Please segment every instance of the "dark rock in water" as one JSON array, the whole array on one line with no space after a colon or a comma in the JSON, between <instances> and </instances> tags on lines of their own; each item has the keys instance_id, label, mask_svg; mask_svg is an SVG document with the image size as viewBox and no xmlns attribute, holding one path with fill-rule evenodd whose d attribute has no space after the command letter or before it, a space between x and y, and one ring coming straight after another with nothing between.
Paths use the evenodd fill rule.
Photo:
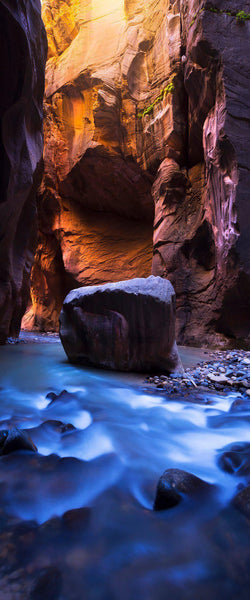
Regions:
<instances>
[{"instance_id":1,"label":"dark rock in water","mask_svg":"<svg viewBox=\"0 0 250 600\"><path fill-rule=\"evenodd\" d=\"M241 397L237 398L236 399L232 404L230 410L230 412L242 412L242 413L246 412L250 412L250 398L239 396Z\"/></svg>"},{"instance_id":2,"label":"dark rock in water","mask_svg":"<svg viewBox=\"0 0 250 600\"><path fill-rule=\"evenodd\" d=\"M73 509L65 512L62 517L65 526L67 530L73 533L78 532L85 528L88 523L90 518L91 510L89 507L81 507L83 508Z\"/></svg>"},{"instance_id":3,"label":"dark rock in water","mask_svg":"<svg viewBox=\"0 0 250 600\"><path fill-rule=\"evenodd\" d=\"M60 570L55 566L45 568L41 571L38 577L35 581L30 592L30 600L57 600L60 595L62 587L62 576Z\"/></svg>"},{"instance_id":4,"label":"dark rock in water","mask_svg":"<svg viewBox=\"0 0 250 600\"><path fill-rule=\"evenodd\" d=\"M170 282L159 277L150 276L146 279L140 278L109 284L81 288L71 291L65 299L60 317L60 337L66 353L70 361L100 367L124 371L147 371L158 370L171 372L181 368L175 340L175 295L174 290Z\"/></svg>"},{"instance_id":5,"label":"dark rock in water","mask_svg":"<svg viewBox=\"0 0 250 600\"><path fill-rule=\"evenodd\" d=\"M60 421L54 420L50 419L52 420L46 420L42 425L42 426L51 428L61 434L67 433L73 431L77 429L70 423L64 423Z\"/></svg>"},{"instance_id":6,"label":"dark rock in water","mask_svg":"<svg viewBox=\"0 0 250 600\"><path fill-rule=\"evenodd\" d=\"M23 515L27 511L30 519L43 523L50 520L49 528L51 533L51 519L55 514L59 517L74 508L88 507L97 496L112 485L120 477L124 466L115 454L106 454L89 461L80 460L71 456L61 458L54 454L44 456L37 453L24 452L22 453L14 452L6 456L2 456L0 462L0 500L2 509L11 514ZM61 524L56 524L56 530L61 531Z\"/></svg>"},{"instance_id":7,"label":"dark rock in water","mask_svg":"<svg viewBox=\"0 0 250 600\"><path fill-rule=\"evenodd\" d=\"M30 433L35 440L36 436L43 433L51 435L56 434L63 435L70 432L77 430L71 423L65 423L61 421L57 420L50 419L45 421L38 426L25 431L29 434ZM36 441L39 446L39 442L36 440Z\"/></svg>"},{"instance_id":8,"label":"dark rock in water","mask_svg":"<svg viewBox=\"0 0 250 600\"><path fill-rule=\"evenodd\" d=\"M58 397L56 393L54 392L50 392L46 395L46 399L48 399L52 401Z\"/></svg>"},{"instance_id":9,"label":"dark rock in water","mask_svg":"<svg viewBox=\"0 0 250 600\"><path fill-rule=\"evenodd\" d=\"M156 495L154 503L154 510L157 511L164 510L175 506L179 504L184 496L197 496L209 492L213 487L212 485L204 481L192 474L179 469L167 469L160 478L157 486Z\"/></svg>"},{"instance_id":10,"label":"dark rock in water","mask_svg":"<svg viewBox=\"0 0 250 600\"><path fill-rule=\"evenodd\" d=\"M28 434L24 431L17 429L13 429L11 430L6 430L0 431L0 455L6 455L19 450L26 450L34 452L37 452L37 448Z\"/></svg>"},{"instance_id":11,"label":"dark rock in water","mask_svg":"<svg viewBox=\"0 0 250 600\"><path fill-rule=\"evenodd\" d=\"M239 476L250 475L250 443L246 442L237 442L239 443L230 444L222 449L222 454L218 458L218 464L221 469L229 473Z\"/></svg>"},{"instance_id":12,"label":"dark rock in water","mask_svg":"<svg viewBox=\"0 0 250 600\"><path fill-rule=\"evenodd\" d=\"M50 407L54 402L61 401L67 401L71 399L73 397L74 399L74 394L71 393L64 389L59 394L53 393L55 392L50 392L46 395L46 399L50 399L51 401L49 404Z\"/></svg>"},{"instance_id":13,"label":"dark rock in water","mask_svg":"<svg viewBox=\"0 0 250 600\"><path fill-rule=\"evenodd\" d=\"M248 485L237 493L233 499L232 502L233 506L236 508L248 518L250 519L250 485Z\"/></svg>"}]
</instances>

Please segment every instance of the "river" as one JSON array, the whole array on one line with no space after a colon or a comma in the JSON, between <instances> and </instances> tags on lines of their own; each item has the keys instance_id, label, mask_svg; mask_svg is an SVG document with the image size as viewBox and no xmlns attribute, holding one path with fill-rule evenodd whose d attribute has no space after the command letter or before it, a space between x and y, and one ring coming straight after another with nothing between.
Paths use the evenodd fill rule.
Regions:
<instances>
[{"instance_id":1,"label":"river","mask_svg":"<svg viewBox=\"0 0 250 600\"><path fill-rule=\"evenodd\" d=\"M223 447L230 443L249 440L249 417L244 414L233 417L229 411L236 394L218 394L204 393L201 400L195 403L193 392L189 392L184 399L150 391L141 377L81 368L70 365L57 338L39 338L32 344L24 335L22 343L0 347L0 430L16 427L27 430L40 453L19 452L0 458L1 500L0 522L1 526L0 547L1 565L0 600L38 599L51 600L176 600L183 599L212 600L221 598L248 599L249 571L248 535L245 517L229 504L241 480L220 470L217 459ZM169 467L176 467L194 474L215 485L213 495L199 503L184 501L174 508L159 513L152 510L157 482L162 473Z\"/></svg>"}]
</instances>

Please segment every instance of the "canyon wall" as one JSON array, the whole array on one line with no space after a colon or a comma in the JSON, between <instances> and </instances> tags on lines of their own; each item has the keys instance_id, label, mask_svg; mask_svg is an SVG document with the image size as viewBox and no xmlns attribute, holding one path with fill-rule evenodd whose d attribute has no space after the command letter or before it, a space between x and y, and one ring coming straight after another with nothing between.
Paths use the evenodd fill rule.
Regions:
<instances>
[{"instance_id":1,"label":"canyon wall","mask_svg":"<svg viewBox=\"0 0 250 600\"><path fill-rule=\"evenodd\" d=\"M5 342L7 337L18 335L22 317L28 302L30 272L34 257L36 230L36 207L35 192L41 180L43 143L42 134L42 107L44 87L44 76L47 44L45 31L41 16L40 0L24 3L14 0L2 0L0 4L0 27L1 49L0 74L0 120L1 124L0 135L0 343Z\"/></svg>"},{"instance_id":2,"label":"canyon wall","mask_svg":"<svg viewBox=\"0 0 250 600\"><path fill-rule=\"evenodd\" d=\"M31 305L23 323L27 328L56 329L63 298L70 289L76 286L150 275L151 267L153 274L169 278L175 287L177 298L177 334L179 342L197 344L219 344L228 339L245 343L249 333L249 208L247 182L249 151L247 145L249 138L249 66L247 56L249 21L235 16L240 9L234 0L223 0L219 3L169 0L117 0L111 3L106 0L43 0L43 16L47 31L49 51L46 71L44 176L38 199L39 233L38 247L32 272ZM245 2L244 11L250 10Z\"/></svg>"},{"instance_id":3,"label":"canyon wall","mask_svg":"<svg viewBox=\"0 0 250 600\"><path fill-rule=\"evenodd\" d=\"M91 2L76 1L62 2L48 0L43 3L43 16L48 35L49 52L46 73L45 110L45 149L44 156L45 172L39 199L39 243L32 275L32 306L25 318L25 327L57 328L58 316L66 291L83 284L93 284L147 276L151 274L154 206L151 190L155 174L169 143L174 146L179 157L185 137L185 126L179 106L183 99L178 93L179 81L174 92L162 90L170 83L170 74L175 78L175 60L166 37L167 10L168 4L165 0L146 2L139 1L126 2L122 0ZM149 125L146 132L141 114L160 93L162 97L162 116ZM174 17L172 29L180 31L180 20Z\"/></svg>"},{"instance_id":4,"label":"canyon wall","mask_svg":"<svg viewBox=\"0 0 250 600\"><path fill-rule=\"evenodd\" d=\"M178 340L187 343L224 343L226 338L234 342L250 344L250 213L249 190L250 144L250 69L247 54L249 35L249 1L242 8L233 0L206 3L195 0L180 3L181 13L183 81L187 97L187 108L186 169L180 173L180 165L166 160L160 166L153 190L156 209L155 218L153 274L169 277L175 288L177 296ZM239 12L244 7L245 15Z\"/></svg>"}]
</instances>

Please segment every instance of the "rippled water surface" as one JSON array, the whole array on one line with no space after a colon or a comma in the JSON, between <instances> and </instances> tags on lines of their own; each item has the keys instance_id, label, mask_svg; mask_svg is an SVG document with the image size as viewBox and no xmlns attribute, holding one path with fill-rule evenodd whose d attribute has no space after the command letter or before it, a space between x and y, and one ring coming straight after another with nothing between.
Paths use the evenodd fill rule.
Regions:
<instances>
[{"instance_id":1,"label":"rippled water surface","mask_svg":"<svg viewBox=\"0 0 250 600\"><path fill-rule=\"evenodd\" d=\"M223 447L229 443L249 440L248 415L243 412L233 416L229 409L236 395L202 394L194 404L191 391L184 397L167 397L143 387L142 378L80 368L67 364L60 342L52 343L21 343L0 348L0 429L16 427L28 430L38 449L39 455L21 452L0 458L1 502L3 513L8 515L9 521L3 528L1 550L11 538L16 551L14 564L8 553L4 556L9 566L2 573L1 600L13 586L9 573L18 573L14 600L28 597L41 569L54 568L61 578L52 598L63 600L138 600L161 600L176 598L214 599L224 594L225 598L247 598L249 579L247 518L230 506L230 500L241 480L223 472L217 465L217 457ZM170 510L157 513L152 511L156 485L161 474L169 467L177 467L193 473L215 485L214 493L200 504L185 502ZM51 391L58 395L64 390L63 394L52 401L46 397ZM28 528L28 534L19 535L20 522ZM86 510L73 513L64 513L82 507Z\"/></svg>"}]
</instances>

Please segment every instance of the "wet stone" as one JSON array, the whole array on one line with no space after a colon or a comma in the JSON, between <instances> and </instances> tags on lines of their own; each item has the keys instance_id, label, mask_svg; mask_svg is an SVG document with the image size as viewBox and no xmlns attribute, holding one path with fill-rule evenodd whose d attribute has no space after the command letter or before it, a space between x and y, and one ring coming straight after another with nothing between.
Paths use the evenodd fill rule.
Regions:
<instances>
[{"instance_id":1,"label":"wet stone","mask_svg":"<svg viewBox=\"0 0 250 600\"><path fill-rule=\"evenodd\" d=\"M160 478L157 486L156 495L154 503L154 510L157 511L169 509L179 504L184 497L191 497L197 498L200 496L208 494L214 487L210 484L190 473L179 469L167 469Z\"/></svg>"},{"instance_id":2,"label":"wet stone","mask_svg":"<svg viewBox=\"0 0 250 600\"><path fill-rule=\"evenodd\" d=\"M164 389L168 395L177 390L176 386L178 382L178 391L193 387L199 389L203 389L214 391L221 393L230 392L235 392L239 393L243 396L250 396L250 377L249 373L250 355L249 351L238 350L233 352L221 351L207 352L208 359L199 363L193 368L188 368L182 373L169 375L153 376L147 377L146 381L157 386L164 382Z\"/></svg>"},{"instance_id":3,"label":"wet stone","mask_svg":"<svg viewBox=\"0 0 250 600\"><path fill-rule=\"evenodd\" d=\"M246 476L250 475L250 443L246 442L239 442L237 443L230 444L222 449L222 454L218 458L218 465L220 468L228 473L238 476Z\"/></svg>"},{"instance_id":4,"label":"wet stone","mask_svg":"<svg viewBox=\"0 0 250 600\"><path fill-rule=\"evenodd\" d=\"M234 402L232 404L230 410L230 412L249 412L250 410L250 401L249 397L243 396L239 396L241 397L236 398Z\"/></svg>"},{"instance_id":5,"label":"wet stone","mask_svg":"<svg viewBox=\"0 0 250 600\"><path fill-rule=\"evenodd\" d=\"M70 432L76 430L76 428L70 423L65 423L61 421L57 420L50 419L45 421L38 427L34 429L37 429L35 430L42 429L50 429L55 432L62 434Z\"/></svg>"},{"instance_id":6,"label":"wet stone","mask_svg":"<svg viewBox=\"0 0 250 600\"><path fill-rule=\"evenodd\" d=\"M10 430L6 430L0 431L0 456L5 455L21 450L25 450L35 452L37 452L37 449L31 438L25 431L17 429L12 429Z\"/></svg>"},{"instance_id":7,"label":"wet stone","mask_svg":"<svg viewBox=\"0 0 250 600\"><path fill-rule=\"evenodd\" d=\"M250 485L248 485L237 493L234 497L232 501L233 506L243 514L249 519L250 519Z\"/></svg>"},{"instance_id":8,"label":"wet stone","mask_svg":"<svg viewBox=\"0 0 250 600\"><path fill-rule=\"evenodd\" d=\"M51 401L49 405L50 407L55 402L59 401L64 402L68 401L73 396L75 396L73 394L64 389L59 394L53 393L55 392L50 392L46 395L46 399L50 399Z\"/></svg>"},{"instance_id":9,"label":"wet stone","mask_svg":"<svg viewBox=\"0 0 250 600\"><path fill-rule=\"evenodd\" d=\"M83 508L73 509L68 511L64 513L62 518L65 526L69 531L73 532L78 532L85 528L89 522L91 513L91 509L88 507L81 507Z\"/></svg>"},{"instance_id":10,"label":"wet stone","mask_svg":"<svg viewBox=\"0 0 250 600\"><path fill-rule=\"evenodd\" d=\"M61 594L62 584L62 576L60 570L55 566L43 568L33 583L30 593L29 600L57 600Z\"/></svg>"}]
</instances>

